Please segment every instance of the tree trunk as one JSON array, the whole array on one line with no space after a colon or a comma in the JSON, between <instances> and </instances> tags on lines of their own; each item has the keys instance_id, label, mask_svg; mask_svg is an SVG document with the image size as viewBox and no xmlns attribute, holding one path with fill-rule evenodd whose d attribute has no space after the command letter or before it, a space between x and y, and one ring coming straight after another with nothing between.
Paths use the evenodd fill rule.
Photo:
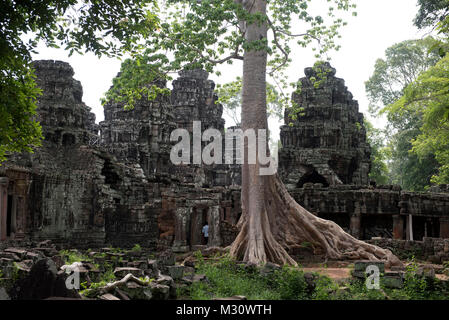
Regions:
<instances>
[{"instance_id":1,"label":"tree trunk","mask_svg":"<svg viewBox=\"0 0 449 320\"><path fill-rule=\"evenodd\" d=\"M299 246L304 242L310 243L316 254L322 253L328 258L337 260L350 259L358 259L381 260L386 262L387 266L402 264L399 260L389 251L356 239L345 232L336 223L319 218L310 213L299 205L289 194L277 175L263 176L259 174L260 165L258 160L255 164L247 164L248 146L245 140L245 161L242 167L242 215L239 222L240 232L231 246L230 255L239 260L257 264L269 262L296 265L295 261L289 256L286 249ZM266 50L256 50L246 49L244 54L243 71L242 110L242 130L254 129L257 135L258 129L268 129L266 106L266 78L267 56ZM255 23L246 25L246 41L251 42L267 39L267 25L263 23ZM266 14L266 1L262 0L250 1L251 7L245 8L253 13Z\"/></svg>"}]
</instances>

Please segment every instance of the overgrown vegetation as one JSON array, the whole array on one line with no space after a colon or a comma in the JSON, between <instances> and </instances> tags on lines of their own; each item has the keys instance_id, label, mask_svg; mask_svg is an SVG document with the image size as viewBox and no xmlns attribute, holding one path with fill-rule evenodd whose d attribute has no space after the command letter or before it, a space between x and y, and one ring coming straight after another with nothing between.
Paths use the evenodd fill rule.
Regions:
<instances>
[{"instance_id":1,"label":"overgrown vegetation","mask_svg":"<svg viewBox=\"0 0 449 320\"><path fill-rule=\"evenodd\" d=\"M203 274L207 277L207 281L193 283L190 287L179 288L178 296L185 299L202 300L239 295L245 296L250 300L381 300L444 300L449 299L449 291L446 284L437 279L431 279L416 275L418 266L413 258L405 273L404 286L400 289L386 288L382 277L380 283L380 290L368 289L364 280L351 280L345 283L338 283L328 277L314 273L307 275L299 268L285 266L280 269L276 269L249 267L234 261L228 256L214 257L216 259L204 260L200 253L196 255L198 261L196 273ZM313 280L309 280L312 275Z\"/></svg>"}]
</instances>

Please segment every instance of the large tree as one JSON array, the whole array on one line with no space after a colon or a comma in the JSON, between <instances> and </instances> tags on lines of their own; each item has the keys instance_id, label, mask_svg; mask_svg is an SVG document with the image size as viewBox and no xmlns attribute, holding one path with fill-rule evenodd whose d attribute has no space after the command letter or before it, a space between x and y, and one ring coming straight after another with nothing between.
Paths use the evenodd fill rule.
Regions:
<instances>
[{"instance_id":1,"label":"large tree","mask_svg":"<svg viewBox=\"0 0 449 320\"><path fill-rule=\"evenodd\" d=\"M422 29L428 27L437 28L438 24L445 21L449 16L449 0L418 0L419 10L415 18L414 23L418 28Z\"/></svg>"},{"instance_id":2,"label":"large tree","mask_svg":"<svg viewBox=\"0 0 449 320\"><path fill-rule=\"evenodd\" d=\"M429 155L434 155L439 164L438 170L431 178L431 182L438 184L445 184L449 183L449 56L447 55L435 65L421 75L405 89L404 94L401 98L389 107L389 112L398 114L416 112L423 114L423 122L418 135L411 142L413 146L412 152L421 159L426 159Z\"/></svg>"},{"instance_id":3,"label":"large tree","mask_svg":"<svg viewBox=\"0 0 449 320\"><path fill-rule=\"evenodd\" d=\"M242 84L242 110L241 123L243 130L252 129L257 133L259 129L267 130L267 75L274 77L282 83L282 71L288 66L292 50L289 44L293 38L301 46L307 47L313 40L319 44L316 50L319 56L337 47L334 41L341 26L346 23L335 15L337 10L348 11L353 7L348 0L323 1L323 5L330 9L326 12L311 1L271 0L168 0L164 22L155 34L147 39L145 52L134 57L140 62L151 56L158 57L159 77L169 72L186 68L204 68L211 72L216 64L229 63L236 59L243 61ZM237 259L257 264L269 261L281 264L296 264L286 250L309 241L316 253L324 254L328 259L365 259L382 260L389 264L400 264L399 260L390 252L354 238L333 222L321 219L302 208L289 194L277 175L259 175L262 166L258 160L255 164L247 164L248 145L245 141L245 161L242 167L242 215L238 224L240 232L230 248L231 255ZM117 91L116 96L127 97L126 87L121 91ZM315 15L310 14L319 7L319 13ZM332 22L325 24L326 17ZM322 70L321 74L326 74L326 70ZM301 32L294 32L297 27Z\"/></svg>"},{"instance_id":4,"label":"large tree","mask_svg":"<svg viewBox=\"0 0 449 320\"><path fill-rule=\"evenodd\" d=\"M157 25L157 4L155 0L116 0L96 1L85 0L81 1L73 0L47 1L36 0L18 1L7 0L0 3L0 163L4 160L6 155L13 152L32 151L35 146L39 145L42 138L40 124L35 120L36 108L36 99L40 92L36 85L31 64L31 54L35 52L40 41L51 47L62 46L71 53L93 52L97 55L119 56L126 52L133 52L139 45L138 40L148 35Z\"/></svg>"},{"instance_id":5,"label":"large tree","mask_svg":"<svg viewBox=\"0 0 449 320\"><path fill-rule=\"evenodd\" d=\"M369 111L374 117L386 113L387 117L388 145L391 151L388 166L392 183L399 184L406 190L420 191L430 184L431 176L436 173L438 166L437 162L432 154L428 154L420 159L416 154L409 152L413 149L411 141L419 135L423 120L423 114L418 110L399 112L390 112L388 106L397 101L403 94L406 87L431 66L435 65L440 58L439 50L435 50L440 41L430 37L418 40L407 40L394 45L385 50L385 59L380 59L376 61L373 74L365 84L367 95L370 102Z\"/></svg>"}]
</instances>

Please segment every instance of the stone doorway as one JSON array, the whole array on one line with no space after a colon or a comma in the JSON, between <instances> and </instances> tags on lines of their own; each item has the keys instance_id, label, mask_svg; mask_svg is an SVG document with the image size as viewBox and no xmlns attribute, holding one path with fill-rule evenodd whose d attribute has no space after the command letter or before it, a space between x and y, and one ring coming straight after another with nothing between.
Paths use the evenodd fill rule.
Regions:
<instances>
[{"instance_id":1,"label":"stone doorway","mask_svg":"<svg viewBox=\"0 0 449 320\"><path fill-rule=\"evenodd\" d=\"M329 184L325 178L321 175L314 169L304 174L299 180L297 184L297 188L301 188L303 187L305 183L319 183L323 185L323 187L329 187Z\"/></svg>"},{"instance_id":2,"label":"stone doorway","mask_svg":"<svg viewBox=\"0 0 449 320\"><path fill-rule=\"evenodd\" d=\"M190 231L189 244L191 248L198 246L207 245L206 241L202 233L202 229L205 223L208 222L208 208L200 207L196 207L193 211L190 221Z\"/></svg>"},{"instance_id":3,"label":"stone doorway","mask_svg":"<svg viewBox=\"0 0 449 320\"><path fill-rule=\"evenodd\" d=\"M424 237L434 237L436 238L440 237L440 230L439 219L430 217L418 216L413 216L412 220L413 232L413 240L422 241Z\"/></svg>"}]
</instances>

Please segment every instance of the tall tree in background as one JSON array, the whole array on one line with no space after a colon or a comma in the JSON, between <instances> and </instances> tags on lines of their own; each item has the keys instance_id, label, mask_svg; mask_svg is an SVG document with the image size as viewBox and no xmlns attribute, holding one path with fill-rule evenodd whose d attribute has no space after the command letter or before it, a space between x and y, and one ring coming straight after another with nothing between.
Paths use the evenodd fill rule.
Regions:
<instances>
[{"instance_id":1,"label":"tall tree in background","mask_svg":"<svg viewBox=\"0 0 449 320\"><path fill-rule=\"evenodd\" d=\"M438 170L431 178L431 183L441 184L445 184L449 183L449 56L446 56L435 65L421 75L405 89L404 95L397 101L389 107L389 112L397 114L416 112L418 110L423 116L422 126L418 134L411 142L413 146L412 152L421 159L427 159L429 155L434 155L438 163Z\"/></svg>"},{"instance_id":2,"label":"tall tree in background","mask_svg":"<svg viewBox=\"0 0 449 320\"><path fill-rule=\"evenodd\" d=\"M439 23L444 22L449 16L449 0L418 0L419 11L414 20L414 24L420 29L423 29L427 27L437 28Z\"/></svg>"},{"instance_id":3,"label":"tall tree in background","mask_svg":"<svg viewBox=\"0 0 449 320\"><path fill-rule=\"evenodd\" d=\"M186 68L203 68L211 72L216 64L231 63L234 59L243 60L242 87L242 110L241 123L243 130L267 130L267 75L275 77L283 84L282 72L289 65L291 52L290 41L294 39L301 46L305 47L317 39L320 47L316 48L318 56L337 47L334 41L341 26L346 23L335 15L337 11L349 11L352 7L348 0L321 1L329 9L327 13L312 15L311 1L271 0L171 0L166 2L167 6L161 27L147 40L141 56L135 55L137 61L157 56L160 75ZM259 175L264 166L258 161L254 164L248 164L248 146L245 142L245 161L242 167L242 215L238 225L241 231L229 249L235 259L257 264L269 261L281 264L297 264L286 251L290 248L299 246L304 242L310 243L315 253L325 255L330 259L364 259L383 260L389 265L401 262L389 251L356 239L346 233L336 223L318 218L297 204L289 194L277 175ZM113 95L126 96L127 89L123 86ZM167 58L170 53L174 59Z\"/></svg>"},{"instance_id":4,"label":"tall tree in background","mask_svg":"<svg viewBox=\"0 0 449 320\"><path fill-rule=\"evenodd\" d=\"M386 50L384 59L380 59L376 61L374 73L365 84L366 90L370 103L369 110L372 115L387 114L389 138L388 144L391 158L388 162L391 182L400 185L405 189L415 191L422 190L429 185L432 175L436 173L438 165L433 154L428 154L420 160L416 154L410 152L412 148L412 141L420 134L423 118L423 114L418 110L400 113L388 111L388 106L397 101L403 94L406 87L431 66L435 65L440 58L439 51L434 48L440 42L431 37L419 40L408 40L394 45Z\"/></svg>"},{"instance_id":5,"label":"tall tree in background","mask_svg":"<svg viewBox=\"0 0 449 320\"><path fill-rule=\"evenodd\" d=\"M54 47L61 45L71 53L92 52L98 55L120 56L127 51L132 51L138 47L138 40L147 36L158 25L157 17L154 13L157 9L156 0L131 0L79 1L75 0L45 1L34 0L26 1L17 1L7 0L0 3L0 164L8 153L26 151L31 152L34 146L39 145L42 138L40 124L35 120L36 108L36 99L40 92L34 81L34 75L31 65L31 53L34 53L41 39L47 46Z\"/></svg>"},{"instance_id":6,"label":"tall tree in background","mask_svg":"<svg viewBox=\"0 0 449 320\"><path fill-rule=\"evenodd\" d=\"M442 59L438 63L427 70L405 88L403 96L388 108L388 113L399 115L413 113L419 113L423 115L420 132L412 142L413 147L412 152L422 160L427 158L432 154L438 162L438 172L432 176L431 182L436 184L449 183L449 54L449 0L443 0L419 0L420 10L415 20L415 25L420 28L431 27L438 32L439 42L436 47Z\"/></svg>"}]
</instances>

